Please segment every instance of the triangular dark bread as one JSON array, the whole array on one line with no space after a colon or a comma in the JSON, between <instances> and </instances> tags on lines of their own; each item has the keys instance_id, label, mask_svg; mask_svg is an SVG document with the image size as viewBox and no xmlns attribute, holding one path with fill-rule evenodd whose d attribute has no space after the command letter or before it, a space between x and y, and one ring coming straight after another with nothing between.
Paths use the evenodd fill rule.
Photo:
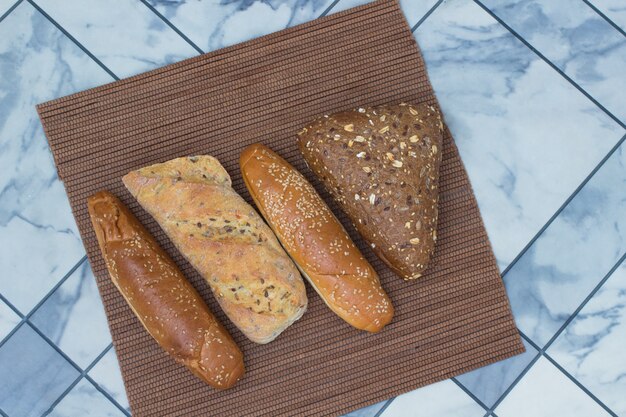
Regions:
<instances>
[{"instance_id":1,"label":"triangular dark bread","mask_svg":"<svg viewBox=\"0 0 626 417\"><path fill-rule=\"evenodd\" d=\"M355 227L382 260L404 279L414 279L420 277L426 268L433 253L436 239L439 167L441 163L443 128L440 112L435 107L428 105L399 104L390 106L368 107L321 117L307 125L298 133L300 149L309 167L322 181L327 189L350 218Z\"/></svg>"}]
</instances>

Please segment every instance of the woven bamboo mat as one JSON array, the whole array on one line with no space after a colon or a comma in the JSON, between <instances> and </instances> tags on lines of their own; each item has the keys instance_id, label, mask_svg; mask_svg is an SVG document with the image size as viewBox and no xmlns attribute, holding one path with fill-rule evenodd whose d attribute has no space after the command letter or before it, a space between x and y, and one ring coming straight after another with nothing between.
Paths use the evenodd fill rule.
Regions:
<instances>
[{"instance_id":1,"label":"woven bamboo mat","mask_svg":"<svg viewBox=\"0 0 626 417\"><path fill-rule=\"evenodd\" d=\"M394 275L374 256L306 168L296 148L295 132L305 123L319 114L361 106L406 101L436 103L422 57L396 1L382 0L189 60L37 106L101 293L133 414L137 416L250 415L327 415L344 413L523 352L523 347L513 322L508 301L468 178L451 135L445 136L441 183L440 218L436 254L428 273L418 281L406 283ZM393 323L376 336L352 329L327 309L318 296L309 288L310 310L275 341L266 346L251 344L224 316L204 282L174 248L155 222L138 206L123 186L120 178L130 170L183 155L210 154L218 158L233 177L234 187L250 202L237 167L239 152L252 142L261 142L276 150L313 182L378 272L397 310ZM246 358L247 376L233 389L223 392L214 391L168 357L146 333L109 280L88 216L85 198L103 188L119 196L159 240L241 346Z\"/></svg>"}]
</instances>

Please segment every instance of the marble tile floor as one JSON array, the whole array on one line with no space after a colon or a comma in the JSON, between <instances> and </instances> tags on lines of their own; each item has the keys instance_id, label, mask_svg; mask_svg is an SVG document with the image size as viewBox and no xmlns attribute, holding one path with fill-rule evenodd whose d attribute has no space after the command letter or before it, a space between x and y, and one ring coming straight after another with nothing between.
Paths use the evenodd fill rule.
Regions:
<instances>
[{"instance_id":1,"label":"marble tile floor","mask_svg":"<svg viewBox=\"0 0 626 417\"><path fill-rule=\"evenodd\" d=\"M626 331L626 99L626 6L622 0L400 0L401 6L425 57L431 79L470 176L526 348L524 354L350 413L352 417L371 416L626 416L626 364L623 353ZM122 0L111 1L0 0L0 343L0 416L129 416L130 411L95 282L33 105L256 37L368 2L364 0Z\"/></svg>"}]
</instances>

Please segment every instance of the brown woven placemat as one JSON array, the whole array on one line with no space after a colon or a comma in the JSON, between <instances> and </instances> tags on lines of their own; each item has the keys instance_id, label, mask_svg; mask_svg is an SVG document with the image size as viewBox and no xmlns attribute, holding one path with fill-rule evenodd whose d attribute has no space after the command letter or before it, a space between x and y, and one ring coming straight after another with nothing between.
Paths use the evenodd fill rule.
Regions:
<instances>
[{"instance_id":1,"label":"brown woven placemat","mask_svg":"<svg viewBox=\"0 0 626 417\"><path fill-rule=\"evenodd\" d=\"M396 1L383 0L117 82L39 105L38 110L100 289L133 414L137 416L248 415L324 415L344 413L522 352L523 347L513 322L507 298L468 178L450 134L445 137L441 182L440 216L436 254L427 275L415 282L404 282L388 270L370 251L304 165L296 147L295 131L316 115L360 106L407 101L437 103L420 53ZM397 311L393 323L376 336L352 329L330 311L309 287L310 310L275 341L265 346L251 343L225 318L204 282L173 247L155 222L139 207L123 186L120 178L130 170L183 155L210 154L218 158L233 177L234 188L250 201L236 166L241 149L253 142L265 143L287 159L312 181L379 273ZM120 196L177 262L245 352L247 376L233 389L223 392L214 391L168 357L144 331L110 281L88 218L86 197L104 188Z\"/></svg>"}]
</instances>

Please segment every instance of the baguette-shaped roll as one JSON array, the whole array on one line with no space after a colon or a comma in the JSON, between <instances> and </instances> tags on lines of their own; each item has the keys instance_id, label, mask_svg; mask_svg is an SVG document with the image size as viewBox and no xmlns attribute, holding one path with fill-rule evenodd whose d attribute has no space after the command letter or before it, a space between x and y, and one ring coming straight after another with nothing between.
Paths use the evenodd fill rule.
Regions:
<instances>
[{"instance_id":1,"label":"baguette-shaped roll","mask_svg":"<svg viewBox=\"0 0 626 417\"><path fill-rule=\"evenodd\" d=\"M220 324L176 265L158 245L154 239L125 206L113 194L103 191L88 198L88 209L101 251L113 282L145 328L158 344L178 362L184 365L203 381L216 388L225 389L233 386L244 374L243 355L225 328Z\"/></svg>"},{"instance_id":2,"label":"baguette-shaped roll","mask_svg":"<svg viewBox=\"0 0 626 417\"><path fill-rule=\"evenodd\" d=\"M146 211L154 217L179 250L209 284L221 307L235 325L252 341L258 343L269 343L305 312L307 306L306 289L297 268L281 247L274 234L254 209L241 198L231 187L231 179L219 162L211 156L196 156L179 158L131 172L123 178L124 184Z\"/></svg>"},{"instance_id":3,"label":"baguette-shaped roll","mask_svg":"<svg viewBox=\"0 0 626 417\"><path fill-rule=\"evenodd\" d=\"M331 310L354 327L371 332L379 331L392 320L394 310L390 300L381 285L377 274L352 241L346 231L308 181L286 161L268 148L259 144L254 144L245 149L240 157L240 168L246 185L257 206L287 251L305 276Z\"/></svg>"}]
</instances>

